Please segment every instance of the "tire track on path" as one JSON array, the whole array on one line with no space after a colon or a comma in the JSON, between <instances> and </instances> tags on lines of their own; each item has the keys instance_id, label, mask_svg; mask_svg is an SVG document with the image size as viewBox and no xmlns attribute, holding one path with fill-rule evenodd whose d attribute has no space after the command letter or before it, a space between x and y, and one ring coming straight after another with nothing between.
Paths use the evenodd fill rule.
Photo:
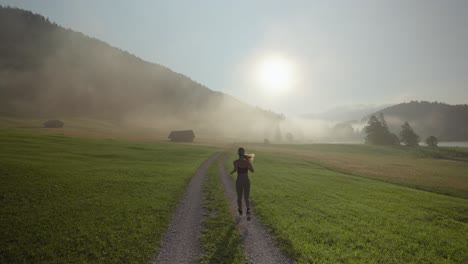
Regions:
<instances>
[{"instance_id":1,"label":"tire track on path","mask_svg":"<svg viewBox=\"0 0 468 264\"><path fill-rule=\"evenodd\" d=\"M203 215L203 200L202 186L208 169L211 165L221 154L217 153L203 163L191 180L174 214L173 214L169 228L162 241L161 248L158 257L151 262L155 264L172 263L198 263L197 259L201 251L199 240L202 228L201 226Z\"/></svg>"},{"instance_id":2,"label":"tire track on path","mask_svg":"<svg viewBox=\"0 0 468 264\"><path fill-rule=\"evenodd\" d=\"M244 245L244 253L248 262L258 264L267 263L265 264L278 263L293 263L293 260L289 258L280 251L272 237L267 232L263 226L256 220L252 201L251 200L252 219L248 222L245 216L237 216L237 196L235 188L235 183L228 173L226 162L229 155L224 155L222 164L220 164L220 175L224 188L225 192L230 204L231 214L235 217Z\"/></svg>"}]
</instances>

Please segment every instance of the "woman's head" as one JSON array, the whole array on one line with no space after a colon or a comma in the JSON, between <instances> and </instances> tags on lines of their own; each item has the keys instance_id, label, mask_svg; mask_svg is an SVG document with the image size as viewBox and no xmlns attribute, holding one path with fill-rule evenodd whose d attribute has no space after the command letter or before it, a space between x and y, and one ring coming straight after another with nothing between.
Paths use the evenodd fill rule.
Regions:
<instances>
[{"instance_id":1,"label":"woman's head","mask_svg":"<svg viewBox=\"0 0 468 264\"><path fill-rule=\"evenodd\" d=\"M241 148L238 149L238 153L239 157L244 157L245 155L245 149L241 147Z\"/></svg>"}]
</instances>

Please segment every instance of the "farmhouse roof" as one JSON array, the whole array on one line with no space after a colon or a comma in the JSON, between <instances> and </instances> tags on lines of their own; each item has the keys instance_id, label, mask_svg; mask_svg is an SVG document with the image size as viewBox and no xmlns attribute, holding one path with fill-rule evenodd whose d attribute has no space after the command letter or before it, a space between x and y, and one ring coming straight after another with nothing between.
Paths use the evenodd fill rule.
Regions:
<instances>
[{"instance_id":1,"label":"farmhouse roof","mask_svg":"<svg viewBox=\"0 0 468 264\"><path fill-rule=\"evenodd\" d=\"M169 138L194 138L195 136L193 130L184 130L182 131L171 131L168 137Z\"/></svg>"}]
</instances>

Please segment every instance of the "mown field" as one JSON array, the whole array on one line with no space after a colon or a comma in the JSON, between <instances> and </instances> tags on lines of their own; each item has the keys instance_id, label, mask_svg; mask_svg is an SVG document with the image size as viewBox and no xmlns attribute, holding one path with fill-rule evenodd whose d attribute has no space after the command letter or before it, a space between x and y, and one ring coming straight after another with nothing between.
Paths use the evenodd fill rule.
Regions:
<instances>
[{"instance_id":1,"label":"mown field","mask_svg":"<svg viewBox=\"0 0 468 264\"><path fill-rule=\"evenodd\" d=\"M334 171L380 180L410 187L463 198L468 198L468 150L464 148L444 148L432 149L425 147L415 148L362 145L326 144L310 144L306 145L252 145L247 148L266 152L283 154L320 165Z\"/></svg>"},{"instance_id":2,"label":"mown field","mask_svg":"<svg viewBox=\"0 0 468 264\"><path fill-rule=\"evenodd\" d=\"M0 227L0 263L147 263L158 251L160 238L166 230L170 217L178 202L189 180L200 164L218 149L172 144L148 144L124 142L107 139L92 139L74 138L9 129L0 129L0 136Z\"/></svg>"},{"instance_id":3,"label":"mown field","mask_svg":"<svg viewBox=\"0 0 468 264\"><path fill-rule=\"evenodd\" d=\"M286 151L273 153L247 149L257 154L254 164L256 172L251 175L251 197L254 203L256 216L274 234L283 250L289 254L299 263L468 263L468 203L466 199L429 192L372 179L337 172ZM349 148L349 152L356 151L355 156L366 150ZM390 153L384 154L374 153L375 156L387 155L391 157L393 149Z\"/></svg>"}]
</instances>

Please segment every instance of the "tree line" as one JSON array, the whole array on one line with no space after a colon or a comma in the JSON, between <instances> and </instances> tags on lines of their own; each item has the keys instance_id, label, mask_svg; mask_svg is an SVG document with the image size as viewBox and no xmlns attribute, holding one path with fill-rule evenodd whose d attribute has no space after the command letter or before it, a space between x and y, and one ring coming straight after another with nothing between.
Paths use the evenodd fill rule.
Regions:
<instances>
[{"instance_id":1,"label":"tree line","mask_svg":"<svg viewBox=\"0 0 468 264\"><path fill-rule=\"evenodd\" d=\"M408 122L404 122L401 126L401 130L398 136L390 131L384 117L383 113L380 112L378 116L372 115L367 123L367 125L364 129L366 134L365 139L366 144L383 145L400 145L402 144L409 147L415 147L419 146L420 140L420 136L416 133ZM438 139L434 136L428 136L425 140L426 144L431 147L437 147Z\"/></svg>"}]
</instances>

